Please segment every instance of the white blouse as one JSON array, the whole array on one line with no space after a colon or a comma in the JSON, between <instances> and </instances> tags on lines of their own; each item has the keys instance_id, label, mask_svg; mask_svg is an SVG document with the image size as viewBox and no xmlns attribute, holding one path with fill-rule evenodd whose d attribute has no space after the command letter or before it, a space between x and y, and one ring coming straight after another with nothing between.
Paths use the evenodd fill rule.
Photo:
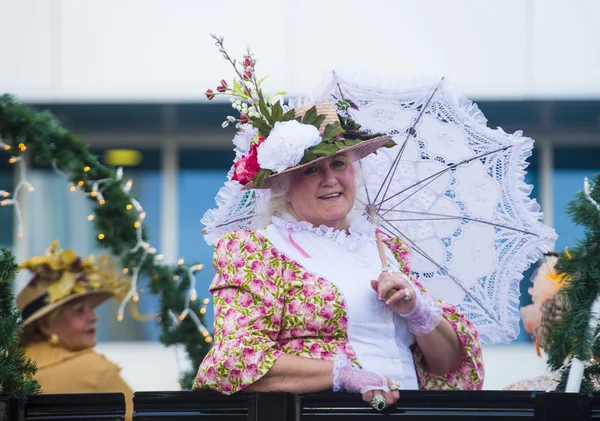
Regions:
<instances>
[{"instance_id":1,"label":"white blouse","mask_svg":"<svg viewBox=\"0 0 600 421\"><path fill-rule=\"evenodd\" d=\"M263 235L280 251L304 267L307 271L325 278L336 286L342 294L346 302L348 310L348 339L362 367L386 376L398 383L402 389L418 389L417 378L412 354L409 348L415 341L414 335L409 331L407 322L378 298L369 281L378 279L382 269L375 236L375 226L362 217L351 214L349 233L324 226L316 227L306 221L298 222L288 213L283 218L273 217L271 224L259 232ZM390 250L386 247L386 258L393 268L399 269L399 265Z\"/></svg>"}]
</instances>

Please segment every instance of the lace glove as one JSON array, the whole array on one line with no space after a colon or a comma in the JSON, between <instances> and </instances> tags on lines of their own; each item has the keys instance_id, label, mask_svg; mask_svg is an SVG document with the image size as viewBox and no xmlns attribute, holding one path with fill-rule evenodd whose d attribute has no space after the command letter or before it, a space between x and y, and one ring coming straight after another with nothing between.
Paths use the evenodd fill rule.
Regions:
<instances>
[{"instance_id":1,"label":"lace glove","mask_svg":"<svg viewBox=\"0 0 600 421\"><path fill-rule=\"evenodd\" d=\"M358 393L362 394L372 390L382 390L386 392L390 391L385 377L374 372L361 369L351 363L345 356L340 354L335 357L333 371L333 391L339 391L343 390L350 393Z\"/></svg>"},{"instance_id":2,"label":"lace glove","mask_svg":"<svg viewBox=\"0 0 600 421\"><path fill-rule=\"evenodd\" d=\"M440 324L442 317L442 311L437 305L430 295L422 293L418 287L407 277L404 277L406 281L410 283L415 292L415 307L407 314L397 313L407 321L410 332L417 336L422 336L430 333Z\"/></svg>"}]
</instances>

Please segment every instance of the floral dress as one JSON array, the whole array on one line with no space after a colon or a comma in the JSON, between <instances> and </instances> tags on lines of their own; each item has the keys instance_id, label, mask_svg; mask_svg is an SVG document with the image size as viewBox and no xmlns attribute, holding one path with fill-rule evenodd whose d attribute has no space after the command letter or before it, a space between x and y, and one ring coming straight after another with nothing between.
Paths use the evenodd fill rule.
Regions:
<instances>
[{"instance_id":1,"label":"floral dress","mask_svg":"<svg viewBox=\"0 0 600 421\"><path fill-rule=\"evenodd\" d=\"M241 230L227 233L216 243L213 262L216 274L210 288L214 301L214 345L201 364L194 384L193 389L209 388L225 394L236 393L264 376L282 353L321 359L333 359L336 354L343 354L360 366L360 362L348 338L348 310L343 295L335 285L323 277L311 272L279 250L259 231ZM478 333L469 320L452 305L438 301L444 316L456 331L463 345L464 355L456 372L441 376L425 372L423 364L423 356L416 343L411 346L419 389L457 389L470 390L481 389L483 382L483 362ZM410 274L409 248L401 239L390 239L385 243L401 265L400 270ZM413 280L423 293L427 293L417 281Z\"/></svg>"}]
</instances>

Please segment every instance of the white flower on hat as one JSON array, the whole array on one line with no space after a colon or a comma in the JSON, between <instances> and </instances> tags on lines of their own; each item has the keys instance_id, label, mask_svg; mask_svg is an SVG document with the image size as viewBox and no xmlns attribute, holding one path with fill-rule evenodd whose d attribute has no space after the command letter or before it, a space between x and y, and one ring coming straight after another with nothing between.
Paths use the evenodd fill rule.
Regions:
<instances>
[{"instance_id":1,"label":"white flower on hat","mask_svg":"<svg viewBox=\"0 0 600 421\"><path fill-rule=\"evenodd\" d=\"M238 128L238 130L233 140L235 146L234 150L236 154L235 160L239 159L241 156L245 155L249 152L251 143L253 139L258 133L258 129L255 128L248 124L241 124Z\"/></svg>"},{"instance_id":2,"label":"white flower on hat","mask_svg":"<svg viewBox=\"0 0 600 421\"><path fill-rule=\"evenodd\" d=\"M263 169L268 169L278 173L288 168L298 165L302 159L307 148L318 145L322 140L319 130L312 125L302 124L295 120L281 122L276 122L268 137L258 148L257 155L259 165Z\"/></svg>"}]
</instances>

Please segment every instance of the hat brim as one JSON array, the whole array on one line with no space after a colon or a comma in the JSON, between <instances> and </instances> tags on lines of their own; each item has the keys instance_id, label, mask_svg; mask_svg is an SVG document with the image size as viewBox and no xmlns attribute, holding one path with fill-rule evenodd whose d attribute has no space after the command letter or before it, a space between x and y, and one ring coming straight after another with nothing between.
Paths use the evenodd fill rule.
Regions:
<instances>
[{"instance_id":1,"label":"hat brim","mask_svg":"<svg viewBox=\"0 0 600 421\"><path fill-rule=\"evenodd\" d=\"M339 151L337 154L346 153L352 153L353 158L357 161L376 151L382 147L392 139L392 137L387 135L373 138L348 147ZM287 173L307 167L327 158L331 156L322 156L307 163L291 167L281 172L266 177L263 183L260 187L256 186L254 182L250 182L244 186L243 190L254 189L268 189L275 184L278 178Z\"/></svg>"},{"instance_id":2,"label":"hat brim","mask_svg":"<svg viewBox=\"0 0 600 421\"><path fill-rule=\"evenodd\" d=\"M92 300L92 306L96 307L114 295L113 291L105 290L95 290L93 291L88 291L81 293L72 294L60 300L45 306L36 311L32 314L26 320L22 321L21 326L25 334L33 325L33 323L63 305L76 299L83 297L90 297Z\"/></svg>"}]
</instances>

